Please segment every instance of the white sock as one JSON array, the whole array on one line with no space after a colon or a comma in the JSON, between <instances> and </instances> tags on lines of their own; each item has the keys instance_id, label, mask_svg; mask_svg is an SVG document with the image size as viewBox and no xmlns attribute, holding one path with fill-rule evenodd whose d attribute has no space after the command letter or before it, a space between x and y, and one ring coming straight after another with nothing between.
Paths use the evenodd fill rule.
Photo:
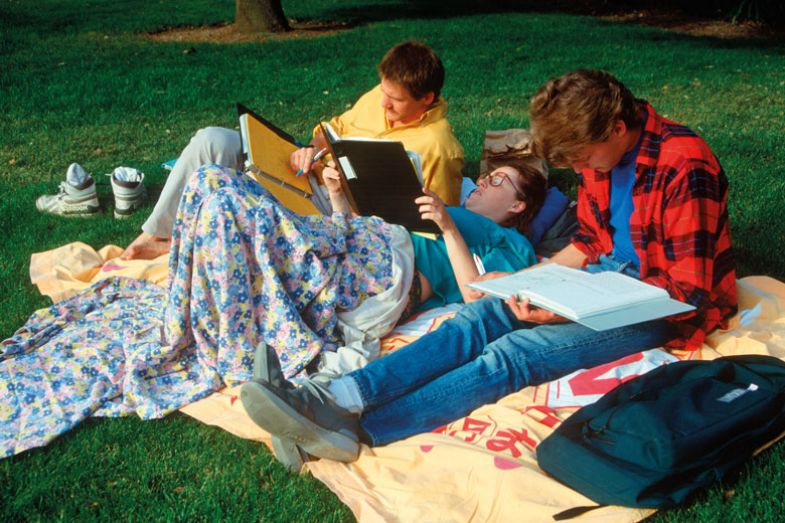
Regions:
<instances>
[{"instance_id":1,"label":"white sock","mask_svg":"<svg viewBox=\"0 0 785 523\"><path fill-rule=\"evenodd\" d=\"M345 376L331 381L328 387L329 392L333 395L336 403L341 407L353 413L358 414L362 413L364 405L359 389L355 381L350 376Z\"/></svg>"},{"instance_id":2,"label":"white sock","mask_svg":"<svg viewBox=\"0 0 785 523\"><path fill-rule=\"evenodd\" d=\"M77 163L72 163L69 167L66 174L66 179L69 184L75 187L79 187L85 182L89 175L82 166Z\"/></svg>"},{"instance_id":3,"label":"white sock","mask_svg":"<svg viewBox=\"0 0 785 523\"><path fill-rule=\"evenodd\" d=\"M113 178L118 181L131 182L133 183L141 181L142 177L142 173L134 168L121 166L114 169L112 173Z\"/></svg>"}]
</instances>

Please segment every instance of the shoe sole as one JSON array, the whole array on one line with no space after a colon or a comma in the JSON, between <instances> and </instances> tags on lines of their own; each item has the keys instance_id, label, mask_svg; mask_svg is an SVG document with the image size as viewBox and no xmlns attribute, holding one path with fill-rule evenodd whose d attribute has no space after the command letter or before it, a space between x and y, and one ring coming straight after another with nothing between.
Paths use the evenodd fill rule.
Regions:
<instances>
[{"instance_id":1,"label":"shoe sole","mask_svg":"<svg viewBox=\"0 0 785 523\"><path fill-rule=\"evenodd\" d=\"M36 208L41 212L48 214L58 216L71 217L88 216L92 216L100 212L100 207L88 206L89 207L78 209L57 211L53 211L39 208Z\"/></svg>"},{"instance_id":2,"label":"shoe sole","mask_svg":"<svg viewBox=\"0 0 785 523\"><path fill-rule=\"evenodd\" d=\"M298 446L294 441L283 438L274 435L271 437L274 454L278 462L285 466L288 470L294 473L299 473L307 460L308 462L308 457Z\"/></svg>"},{"instance_id":3,"label":"shoe sole","mask_svg":"<svg viewBox=\"0 0 785 523\"><path fill-rule=\"evenodd\" d=\"M293 441L307 453L319 457L344 462L351 462L356 460L359 453L359 442L341 433L326 429L316 424L290 406L262 383L254 382L248 382L241 388L241 401L247 413L256 424L276 436Z\"/></svg>"},{"instance_id":4,"label":"shoe sole","mask_svg":"<svg viewBox=\"0 0 785 523\"><path fill-rule=\"evenodd\" d=\"M127 209L121 210L115 209L114 212L114 218L120 220L130 218L138 208L134 208L132 209Z\"/></svg>"},{"instance_id":5,"label":"shoe sole","mask_svg":"<svg viewBox=\"0 0 785 523\"><path fill-rule=\"evenodd\" d=\"M115 206L114 213L114 219L124 219L128 218L135 213L135 211L143 207L147 200L141 200L127 207L119 207Z\"/></svg>"}]
</instances>

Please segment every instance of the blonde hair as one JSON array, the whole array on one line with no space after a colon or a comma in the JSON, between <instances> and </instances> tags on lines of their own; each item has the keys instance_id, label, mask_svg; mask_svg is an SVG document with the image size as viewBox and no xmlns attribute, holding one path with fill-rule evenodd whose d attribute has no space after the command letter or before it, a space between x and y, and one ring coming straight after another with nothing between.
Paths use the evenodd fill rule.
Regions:
<instances>
[{"instance_id":1,"label":"blonde hair","mask_svg":"<svg viewBox=\"0 0 785 523\"><path fill-rule=\"evenodd\" d=\"M642 123L640 108L644 102L634 97L627 87L607 72L596 70L579 70L550 80L537 91L530 103L530 114L535 154L557 167L565 167L577 160L581 149L588 145L608 140L617 121L624 121L628 128L637 129Z\"/></svg>"}]
</instances>

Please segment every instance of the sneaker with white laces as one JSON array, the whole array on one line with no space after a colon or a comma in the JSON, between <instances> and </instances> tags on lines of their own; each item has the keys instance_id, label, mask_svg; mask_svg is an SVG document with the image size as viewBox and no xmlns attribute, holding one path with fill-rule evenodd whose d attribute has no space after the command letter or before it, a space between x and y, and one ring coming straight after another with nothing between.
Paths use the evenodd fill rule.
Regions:
<instances>
[{"instance_id":1,"label":"sneaker with white laces","mask_svg":"<svg viewBox=\"0 0 785 523\"><path fill-rule=\"evenodd\" d=\"M41 211L53 214L67 216L92 215L100 211L100 205L97 197L95 180L78 164L74 163L69 166L66 176L66 180L60 183L58 194L40 196L36 201L36 208Z\"/></svg>"},{"instance_id":2,"label":"sneaker with white laces","mask_svg":"<svg viewBox=\"0 0 785 523\"><path fill-rule=\"evenodd\" d=\"M135 169L126 167L118 167L111 173L107 175L111 177L111 185L115 201L114 216L117 219L123 219L129 217L137 209L143 206L147 200L147 193L143 183L144 177L144 173Z\"/></svg>"}]
</instances>

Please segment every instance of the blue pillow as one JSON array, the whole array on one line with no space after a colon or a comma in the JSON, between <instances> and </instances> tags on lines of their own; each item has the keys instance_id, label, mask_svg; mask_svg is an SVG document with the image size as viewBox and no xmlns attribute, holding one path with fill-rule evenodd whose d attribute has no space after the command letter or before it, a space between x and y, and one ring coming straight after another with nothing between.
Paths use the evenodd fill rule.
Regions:
<instances>
[{"instance_id":1,"label":"blue pillow","mask_svg":"<svg viewBox=\"0 0 785 523\"><path fill-rule=\"evenodd\" d=\"M569 199L556 187L551 187L548 190L542 207L530 224L528 237L533 246L537 246L546 232L556 221L562 214L569 205Z\"/></svg>"}]
</instances>

